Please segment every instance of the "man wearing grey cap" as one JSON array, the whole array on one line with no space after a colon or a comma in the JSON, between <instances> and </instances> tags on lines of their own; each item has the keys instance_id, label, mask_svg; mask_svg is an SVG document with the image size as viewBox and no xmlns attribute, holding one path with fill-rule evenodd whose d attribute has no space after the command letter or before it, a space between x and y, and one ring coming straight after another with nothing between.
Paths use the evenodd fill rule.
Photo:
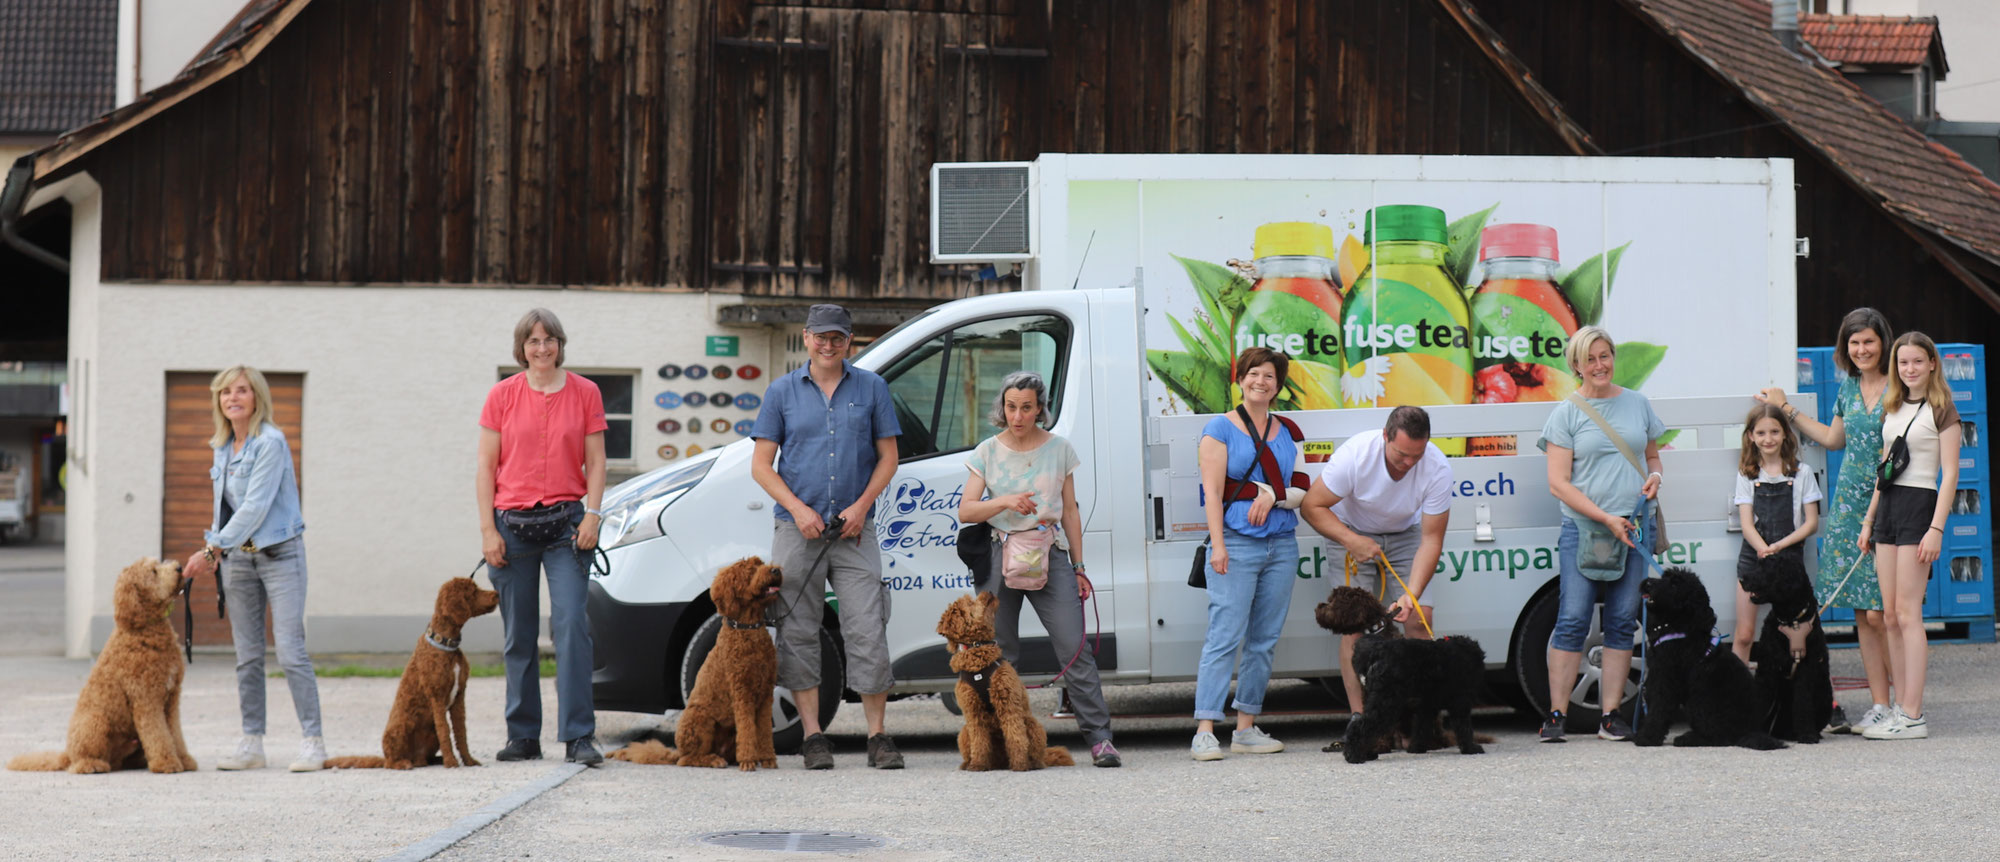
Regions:
<instances>
[{"instance_id":1,"label":"man wearing grey cap","mask_svg":"<svg viewBox=\"0 0 2000 862\"><path fill-rule=\"evenodd\" d=\"M778 684L792 690L806 736L801 751L806 769L832 769L831 747L819 724L820 632L825 605L820 599L830 581L836 597L847 656L847 685L860 693L868 726L868 766L900 770L904 760L884 730L886 695L893 682L886 639L889 599L881 578L881 560L872 507L897 470L899 427L885 380L846 361L852 337L851 315L840 305L822 304L810 308L803 336L811 361L796 371L777 376L768 387L754 426L753 478L777 503L771 559L784 573L781 598L772 605L778 636Z\"/></svg>"}]
</instances>

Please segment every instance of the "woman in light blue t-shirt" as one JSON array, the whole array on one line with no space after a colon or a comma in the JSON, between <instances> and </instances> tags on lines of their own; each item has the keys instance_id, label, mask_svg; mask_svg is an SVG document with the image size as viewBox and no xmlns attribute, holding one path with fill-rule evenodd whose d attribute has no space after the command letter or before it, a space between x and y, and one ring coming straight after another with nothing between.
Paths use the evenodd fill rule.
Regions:
<instances>
[{"instance_id":1,"label":"woman in light blue t-shirt","mask_svg":"<svg viewBox=\"0 0 2000 862\"><path fill-rule=\"evenodd\" d=\"M1643 459L1643 474L1593 419L1571 399L1557 404L1548 419L1538 444L1547 454L1548 484L1563 513L1558 543L1560 609L1547 654L1550 689L1549 710L1539 736L1543 742L1562 742L1594 605L1602 601L1604 638L1599 695L1603 710L1597 736L1614 741L1630 737L1631 724L1619 711L1630 669L1642 584L1651 548L1633 544L1640 517L1647 521L1645 536L1656 535L1649 501L1656 498L1661 481L1658 440L1667 430L1643 394L1613 384L1616 346L1608 333L1597 325L1580 328L1570 339L1565 356L1578 381L1577 395L1594 408L1634 455ZM1594 531L1608 531L1627 546L1622 576L1607 582L1584 577L1578 561L1583 522Z\"/></svg>"}]
</instances>

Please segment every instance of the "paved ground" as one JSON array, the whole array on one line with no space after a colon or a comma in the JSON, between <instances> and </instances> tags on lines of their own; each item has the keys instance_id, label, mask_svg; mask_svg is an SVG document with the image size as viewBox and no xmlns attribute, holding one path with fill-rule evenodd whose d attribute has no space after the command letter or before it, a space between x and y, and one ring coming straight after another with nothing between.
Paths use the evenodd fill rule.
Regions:
<instances>
[{"instance_id":1,"label":"paved ground","mask_svg":"<svg viewBox=\"0 0 2000 862\"><path fill-rule=\"evenodd\" d=\"M1272 689L1272 712L1262 725L1292 745L1287 753L1194 764L1186 758L1191 685L1111 689L1116 712L1175 716L1117 720L1125 769L1055 769L1023 774L957 772L954 719L933 699L892 702L890 718L910 768L890 774L863 768L860 710L846 704L833 728L838 768L809 774L788 756L779 770L754 773L612 764L580 774L442 853L437 859L769 859L770 853L705 848L694 837L731 828L848 831L888 837L890 848L857 855L886 860L1385 858L1587 859L1968 858L1987 855L2000 836L1991 812L2000 806L2000 649L1950 645L1935 650L1930 708L1936 736L1924 742L1878 743L1847 736L1782 752L1650 749L1583 738L1561 746L1536 745L1529 725L1501 714L1481 718L1481 729L1500 738L1484 756L1395 755L1358 767L1317 751L1336 726L1326 697L1311 685L1283 681ZM457 770L219 773L211 767L237 736L234 675L225 656L198 655L186 688L184 728L204 770L172 777L130 772L99 776L0 772L0 837L9 859L374 859L389 856L559 768L550 763L497 764L487 757L502 744L500 679L474 679L469 698L474 749L489 765ZM57 746L88 662L19 653L16 640L1 642L0 757ZM335 753L371 753L394 691L393 679L322 680L329 744ZM297 747L297 727L282 680L270 680L271 756L282 765ZM19 604L19 549L0 549L0 622L10 629L26 615ZM600 713L600 733L611 744L672 723L670 717ZM1071 724L1052 721L1055 741L1084 752ZM1855 653L1836 651L1836 673L1856 674ZM1036 693L1045 712L1053 696Z\"/></svg>"}]
</instances>

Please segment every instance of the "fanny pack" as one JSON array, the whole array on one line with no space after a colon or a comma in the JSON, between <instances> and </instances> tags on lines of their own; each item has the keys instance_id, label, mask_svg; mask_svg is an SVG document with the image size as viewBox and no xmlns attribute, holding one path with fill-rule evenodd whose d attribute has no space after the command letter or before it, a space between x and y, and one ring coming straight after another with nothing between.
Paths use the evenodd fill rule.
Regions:
<instances>
[{"instance_id":1,"label":"fanny pack","mask_svg":"<svg viewBox=\"0 0 2000 862\"><path fill-rule=\"evenodd\" d=\"M1007 587L1021 591L1041 590L1047 583L1047 568L1049 553L1055 542L1056 531L1047 525L1039 525L1031 529L1007 533L1002 545L1002 579Z\"/></svg>"},{"instance_id":2,"label":"fanny pack","mask_svg":"<svg viewBox=\"0 0 2000 862\"><path fill-rule=\"evenodd\" d=\"M1599 581L1618 581L1624 576L1626 555L1630 549L1618 536L1598 522L1583 519L1573 521L1577 527L1579 541L1577 559L1578 571L1588 579Z\"/></svg>"},{"instance_id":3,"label":"fanny pack","mask_svg":"<svg viewBox=\"0 0 2000 862\"><path fill-rule=\"evenodd\" d=\"M552 544L569 536L571 528L570 521L576 507L581 505L579 501L565 501L557 503L538 505L532 508L519 510L499 510L500 521L519 540L526 543L543 545Z\"/></svg>"},{"instance_id":4,"label":"fanny pack","mask_svg":"<svg viewBox=\"0 0 2000 862\"><path fill-rule=\"evenodd\" d=\"M1907 468L1910 460L1910 454L1907 442L1907 436L1921 412L1927 405L1921 405L1913 413L1912 418L1902 434L1893 440L1876 469L1879 490L1886 491Z\"/></svg>"}]
</instances>

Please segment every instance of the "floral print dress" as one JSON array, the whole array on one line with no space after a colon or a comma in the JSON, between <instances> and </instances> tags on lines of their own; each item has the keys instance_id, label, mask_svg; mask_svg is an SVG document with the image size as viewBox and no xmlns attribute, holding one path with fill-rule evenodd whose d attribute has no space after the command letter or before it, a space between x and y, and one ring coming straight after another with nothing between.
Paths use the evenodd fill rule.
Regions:
<instances>
[{"instance_id":1,"label":"floral print dress","mask_svg":"<svg viewBox=\"0 0 2000 862\"><path fill-rule=\"evenodd\" d=\"M1816 593L1823 606L1852 608L1859 610L1882 610L1883 604L1872 555L1861 552L1856 546L1861 520L1865 517L1874 489L1874 467L1881 457L1883 412L1879 403L1872 410L1863 401L1857 376L1845 378L1836 396L1835 412L1844 419L1845 447L1840 471L1830 496L1819 559Z\"/></svg>"}]
</instances>

